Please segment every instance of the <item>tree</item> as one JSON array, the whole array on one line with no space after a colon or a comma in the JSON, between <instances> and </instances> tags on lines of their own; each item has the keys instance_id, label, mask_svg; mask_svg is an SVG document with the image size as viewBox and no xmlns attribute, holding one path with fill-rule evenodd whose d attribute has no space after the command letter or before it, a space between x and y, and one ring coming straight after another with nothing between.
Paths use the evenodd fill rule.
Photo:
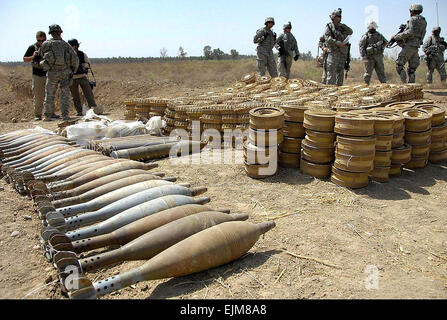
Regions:
<instances>
[{"instance_id":1,"label":"tree","mask_svg":"<svg viewBox=\"0 0 447 320\"><path fill-rule=\"evenodd\" d=\"M213 56L218 60L220 60L225 54L224 52L219 49L221 48L216 48L218 49L214 49L213 52Z\"/></svg>"},{"instance_id":2,"label":"tree","mask_svg":"<svg viewBox=\"0 0 447 320\"><path fill-rule=\"evenodd\" d=\"M213 58L212 53L211 46L207 45L203 48L203 50L204 56L206 60L209 60Z\"/></svg>"},{"instance_id":3,"label":"tree","mask_svg":"<svg viewBox=\"0 0 447 320\"><path fill-rule=\"evenodd\" d=\"M313 57L311 51L306 52L308 53L301 53L301 54L300 58L304 61L308 61L313 60Z\"/></svg>"},{"instance_id":4,"label":"tree","mask_svg":"<svg viewBox=\"0 0 447 320\"><path fill-rule=\"evenodd\" d=\"M187 55L187 51L186 53L181 45L178 50L178 57L182 59L184 59Z\"/></svg>"},{"instance_id":5,"label":"tree","mask_svg":"<svg viewBox=\"0 0 447 320\"><path fill-rule=\"evenodd\" d=\"M167 50L164 46L160 51L160 56L163 60L164 59L167 57Z\"/></svg>"},{"instance_id":6,"label":"tree","mask_svg":"<svg viewBox=\"0 0 447 320\"><path fill-rule=\"evenodd\" d=\"M239 54L237 50L233 49L230 51L230 52L232 59L237 59L239 56Z\"/></svg>"}]
</instances>

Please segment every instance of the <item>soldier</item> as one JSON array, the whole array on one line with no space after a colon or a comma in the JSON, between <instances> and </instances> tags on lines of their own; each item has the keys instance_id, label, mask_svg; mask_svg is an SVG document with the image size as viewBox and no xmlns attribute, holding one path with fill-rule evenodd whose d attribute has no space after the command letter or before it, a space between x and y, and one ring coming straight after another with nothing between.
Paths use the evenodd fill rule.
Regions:
<instances>
[{"instance_id":1,"label":"soldier","mask_svg":"<svg viewBox=\"0 0 447 320\"><path fill-rule=\"evenodd\" d=\"M299 53L297 43L295 38L291 32L292 27L290 22L289 22L283 26L284 33L280 35L277 39L275 46L279 52L279 57L278 61L279 65L280 75L289 80L290 72L292 64L292 59L297 61L299 57Z\"/></svg>"},{"instance_id":2,"label":"soldier","mask_svg":"<svg viewBox=\"0 0 447 320\"><path fill-rule=\"evenodd\" d=\"M319 40L319 42L318 46L322 51L321 55L318 57L317 57L320 67L324 68L323 69L322 76L322 83L325 84L326 84L327 80L327 62L328 52L328 48L325 41L324 35L322 35Z\"/></svg>"},{"instance_id":3,"label":"soldier","mask_svg":"<svg viewBox=\"0 0 447 320\"><path fill-rule=\"evenodd\" d=\"M32 88L33 94L34 110L35 120L42 120L42 115L43 106L45 95L45 91L46 73L39 64L42 59L42 57L37 53L42 44L46 39L46 34L42 31L38 31L36 34L36 38L37 42L29 46L23 58L24 62L32 62Z\"/></svg>"},{"instance_id":4,"label":"soldier","mask_svg":"<svg viewBox=\"0 0 447 320\"><path fill-rule=\"evenodd\" d=\"M342 10L339 8L331 13L330 17L332 21L326 25L324 36L325 41L328 47L327 68L327 84L336 84L339 86L343 86L345 64L349 55L349 36L353 34L352 29L341 23L342 15Z\"/></svg>"},{"instance_id":5,"label":"soldier","mask_svg":"<svg viewBox=\"0 0 447 320\"><path fill-rule=\"evenodd\" d=\"M273 48L275 44L276 40L276 34L271 30L275 23L273 17L269 17L265 19L265 27L258 30L255 35L253 41L256 44L258 44L257 49L257 64L260 76L264 76L266 72L266 66L269 73L272 78L278 76L276 65L274 59L273 52Z\"/></svg>"},{"instance_id":6,"label":"soldier","mask_svg":"<svg viewBox=\"0 0 447 320\"><path fill-rule=\"evenodd\" d=\"M420 15L423 11L423 6L419 4L413 4L410 8L410 19L407 23L403 32L397 34L392 37L402 49L396 61L396 69L403 83L407 83L407 74L405 71L405 65L408 61L408 83L415 83L416 77L416 70L420 63L419 48L422 45L426 32L427 23L424 17Z\"/></svg>"},{"instance_id":7,"label":"soldier","mask_svg":"<svg viewBox=\"0 0 447 320\"><path fill-rule=\"evenodd\" d=\"M432 34L424 44L422 48L425 54L428 69L427 76L427 83L431 84L433 80L433 73L435 69L439 72L441 78L441 82L445 85L446 84L447 76L445 67L444 52L446 48L446 43L444 39L440 37L441 27L435 27L432 32Z\"/></svg>"},{"instance_id":8,"label":"soldier","mask_svg":"<svg viewBox=\"0 0 447 320\"><path fill-rule=\"evenodd\" d=\"M55 95L58 85L60 85L61 91L61 109L63 120L69 120L69 88L72 81L73 72L76 72L79 64L79 60L75 52L70 45L61 38L62 30L60 26L56 24L54 24L49 27L49 34L53 36L51 39L45 42L39 50L39 54L44 57L40 64L47 73L47 78L45 92L45 116L44 121L52 121L51 116L54 112L54 103Z\"/></svg>"},{"instance_id":9,"label":"soldier","mask_svg":"<svg viewBox=\"0 0 447 320\"><path fill-rule=\"evenodd\" d=\"M71 39L67 41L72 47L75 51L79 60L79 66L75 74L74 72L72 86L71 84L70 89L72 96L74 105L77 112L77 116L82 116L82 108L80 95L79 90L80 86L86 99L88 104L89 108L93 108L95 113L99 114L97 108L92 89L89 82L87 78L88 69L90 68L90 63L87 56L84 52L79 50L79 42L75 39Z\"/></svg>"},{"instance_id":10,"label":"soldier","mask_svg":"<svg viewBox=\"0 0 447 320\"><path fill-rule=\"evenodd\" d=\"M380 83L386 83L386 78L384 64L384 58L383 53L386 46L388 42L384 36L377 31L378 26L376 22L372 21L367 26L368 32L362 36L359 44L360 54L365 65L366 71L364 75L364 79L365 83L369 85L373 71L375 70L379 79Z\"/></svg>"}]
</instances>

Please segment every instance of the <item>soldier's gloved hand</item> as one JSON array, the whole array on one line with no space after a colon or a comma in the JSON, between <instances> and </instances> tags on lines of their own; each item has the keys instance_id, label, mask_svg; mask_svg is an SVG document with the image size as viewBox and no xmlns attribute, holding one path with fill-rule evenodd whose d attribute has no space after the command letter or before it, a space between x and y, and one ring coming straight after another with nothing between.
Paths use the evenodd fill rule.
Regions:
<instances>
[{"instance_id":1,"label":"soldier's gloved hand","mask_svg":"<svg viewBox=\"0 0 447 320\"><path fill-rule=\"evenodd\" d=\"M297 61L299 58L299 54L296 54L294 57L294 61Z\"/></svg>"}]
</instances>

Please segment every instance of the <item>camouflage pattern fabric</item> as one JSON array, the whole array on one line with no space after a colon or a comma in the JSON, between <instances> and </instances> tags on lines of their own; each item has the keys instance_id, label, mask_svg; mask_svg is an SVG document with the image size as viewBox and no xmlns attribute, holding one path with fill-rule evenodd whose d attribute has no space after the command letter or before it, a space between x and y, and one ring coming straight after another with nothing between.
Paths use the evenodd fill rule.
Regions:
<instances>
[{"instance_id":1,"label":"camouflage pattern fabric","mask_svg":"<svg viewBox=\"0 0 447 320\"><path fill-rule=\"evenodd\" d=\"M346 38L353 33L352 29L342 23L335 25L332 21L326 25L324 36L325 42L328 48L327 69L327 84L336 84L339 86L343 86L344 76L344 65L347 59L348 55L348 47L340 48L338 44L345 42Z\"/></svg>"},{"instance_id":2,"label":"camouflage pattern fabric","mask_svg":"<svg viewBox=\"0 0 447 320\"><path fill-rule=\"evenodd\" d=\"M70 86L72 82L71 74L72 76L71 70L67 70L63 71L48 71L45 89L45 117L50 118L54 114L55 104L55 96L57 89L60 84L60 90L61 109L62 117L68 117L69 113Z\"/></svg>"},{"instance_id":3,"label":"camouflage pattern fabric","mask_svg":"<svg viewBox=\"0 0 447 320\"><path fill-rule=\"evenodd\" d=\"M49 119L53 113L54 115L54 99L57 88L60 84L61 92L61 110L63 118L67 118L69 114L69 98L70 86L72 82L73 73L77 70L79 64L79 60L74 50L68 43L61 39L52 38L42 44L42 46L39 50L39 52L43 58L41 64L46 71L47 69L47 78L45 90L45 117Z\"/></svg>"},{"instance_id":4,"label":"camouflage pattern fabric","mask_svg":"<svg viewBox=\"0 0 447 320\"><path fill-rule=\"evenodd\" d=\"M324 53L325 48L327 48L325 41L324 35L320 37L318 47L324 52L322 53L323 59L323 66L322 79L322 83L325 84L326 84L327 80L327 59L328 53Z\"/></svg>"},{"instance_id":5,"label":"camouflage pattern fabric","mask_svg":"<svg viewBox=\"0 0 447 320\"><path fill-rule=\"evenodd\" d=\"M384 58L383 53L386 46L388 42L384 36L378 32L372 32L368 31L367 33L363 35L359 43L360 54L362 58L365 62L366 71L364 75L364 81L369 85L372 76L372 72L375 70L379 79L380 83L386 83L386 78L384 64Z\"/></svg>"},{"instance_id":6,"label":"camouflage pattern fabric","mask_svg":"<svg viewBox=\"0 0 447 320\"><path fill-rule=\"evenodd\" d=\"M426 58L428 70L427 75L427 82L432 84L433 80L433 74L435 70L439 70L438 71L443 82L447 80L447 75L445 66L444 53L446 47L440 43L440 37L432 35L427 40L422 47L425 54L426 54Z\"/></svg>"},{"instance_id":7,"label":"camouflage pattern fabric","mask_svg":"<svg viewBox=\"0 0 447 320\"><path fill-rule=\"evenodd\" d=\"M408 61L408 83L415 83L415 72L420 63L418 51L419 47L422 45L426 32L427 23L424 17L420 15L413 15L407 23L405 30L401 33L396 35L395 39L402 49L396 61L396 70L400 77L402 82L406 83L407 79L407 75L405 71L405 65Z\"/></svg>"},{"instance_id":8,"label":"camouflage pattern fabric","mask_svg":"<svg viewBox=\"0 0 447 320\"><path fill-rule=\"evenodd\" d=\"M269 73L271 77L277 77L278 75L272 49L273 49L276 41L276 34L272 30L268 30L265 27L258 30L257 31L254 37L253 42L258 45L256 51L257 49L257 65L260 76L264 76L267 68Z\"/></svg>"},{"instance_id":9,"label":"camouflage pattern fabric","mask_svg":"<svg viewBox=\"0 0 447 320\"><path fill-rule=\"evenodd\" d=\"M298 49L297 42L294 36L291 32L286 32L279 36L276 42L275 46L278 50L282 46L285 52L281 55L279 55L278 61L280 73L280 76L284 76L284 77L289 80L291 67L293 62L293 58L299 53Z\"/></svg>"},{"instance_id":10,"label":"camouflage pattern fabric","mask_svg":"<svg viewBox=\"0 0 447 320\"><path fill-rule=\"evenodd\" d=\"M283 55L281 56L279 56L278 61L280 73L280 76L282 76L289 80L290 77L290 72L293 61L293 57L288 55L287 56Z\"/></svg>"}]
</instances>

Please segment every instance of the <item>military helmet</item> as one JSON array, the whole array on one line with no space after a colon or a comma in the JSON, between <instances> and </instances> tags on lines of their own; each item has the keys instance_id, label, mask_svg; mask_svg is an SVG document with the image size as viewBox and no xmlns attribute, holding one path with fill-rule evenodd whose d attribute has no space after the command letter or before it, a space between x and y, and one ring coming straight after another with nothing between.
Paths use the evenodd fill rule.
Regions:
<instances>
[{"instance_id":1,"label":"military helmet","mask_svg":"<svg viewBox=\"0 0 447 320\"><path fill-rule=\"evenodd\" d=\"M432 31L432 33L440 33L441 31L441 27L437 26L439 27L434 27Z\"/></svg>"},{"instance_id":2,"label":"military helmet","mask_svg":"<svg viewBox=\"0 0 447 320\"><path fill-rule=\"evenodd\" d=\"M423 11L423 6L420 4L413 4L412 6L411 4L410 11L414 12L418 12L422 13Z\"/></svg>"},{"instance_id":3,"label":"military helmet","mask_svg":"<svg viewBox=\"0 0 447 320\"><path fill-rule=\"evenodd\" d=\"M71 46L78 46L79 48L79 43L77 39L71 39L67 41Z\"/></svg>"},{"instance_id":4,"label":"military helmet","mask_svg":"<svg viewBox=\"0 0 447 320\"><path fill-rule=\"evenodd\" d=\"M378 28L378 26L376 22L374 21L372 21L368 23L367 28L369 30L373 30L371 29L377 30Z\"/></svg>"},{"instance_id":5,"label":"military helmet","mask_svg":"<svg viewBox=\"0 0 447 320\"><path fill-rule=\"evenodd\" d=\"M330 15L330 18L333 19L336 17L341 17L342 15L342 10L343 9L339 8L338 9L333 11Z\"/></svg>"},{"instance_id":6,"label":"military helmet","mask_svg":"<svg viewBox=\"0 0 447 320\"><path fill-rule=\"evenodd\" d=\"M292 26L290 20L289 22L283 25L283 29L290 29L288 28L292 29Z\"/></svg>"},{"instance_id":7,"label":"military helmet","mask_svg":"<svg viewBox=\"0 0 447 320\"><path fill-rule=\"evenodd\" d=\"M53 24L49 26L49 34L57 33L61 33L62 31L61 27L57 24Z\"/></svg>"},{"instance_id":8,"label":"military helmet","mask_svg":"<svg viewBox=\"0 0 447 320\"><path fill-rule=\"evenodd\" d=\"M270 22L274 24L275 24L274 18L272 17L267 17L265 20L265 24L269 23Z\"/></svg>"}]
</instances>

